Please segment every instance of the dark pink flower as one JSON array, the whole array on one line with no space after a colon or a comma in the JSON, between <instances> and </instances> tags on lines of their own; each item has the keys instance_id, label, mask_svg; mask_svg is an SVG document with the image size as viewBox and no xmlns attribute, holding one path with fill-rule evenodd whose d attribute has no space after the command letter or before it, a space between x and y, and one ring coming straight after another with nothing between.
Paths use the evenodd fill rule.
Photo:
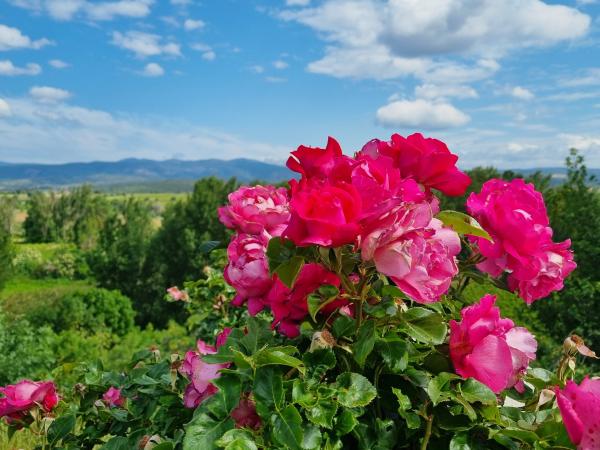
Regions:
<instances>
[{"instance_id":1,"label":"dark pink flower","mask_svg":"<svg viewBox=\"0 0 600 450\"><path fill-rule=\"evenodd\" d=\"M44 412L50 412L57 405L59 398L56 392L56 388L53 382L49 381L41 382L36 382L28 380L23 380L14 385L8 385L4 387L0 387L0 394L4 394L0 401L0 418L5 417L7 421L20 420L27 415L29 411L37 407L41 408Z\"/></svg>"},{"instance_id":2,"label":"dark pink flower","mask_svg":"<svg viewBox=\"0 0 600 450\"><path fill-rule=\"evenodd\" d=\"M122 407L125 402L125 398L121 394L121 390L117 388L111 386L103 395L102 399L105 404L110 407Z\"/></svg>"},{"instance_id":3,"label":"dark pink flower","mask_svg":"<svg viewBox=\"0 0 600 450\"><path fill-rule=\"evenodd\" d=\"M319 264L310 263L303 266L297 279L292 289L290 289L286 286L276 277L273 286L268 295L268 299L274 318L273 327L277 326L280 333L290 338L295 337L299 335L299 325L308 314L307 296L323 285L327 284L339 287L340 281L337 275L327 270Z\"/></svg>"},{"instance_id":4,"label":"dark pink flower","mask_svg":"<svg viewBox=\"0 0 600 450\"><path fill-rule=\"evenodd\" d=\"M253 400L249 396L245 396L240 399L238 406L232 410L231 415L235 422L236 428L243 428L258 429L262 426L261 420L256 411L256 406Z\"/></svg>"},{"instance_id":5,"label":"dark pink flower","mask_svg":"<svg viewBox=\"0 0 600 450\"><path fill-rule=\"evenodd\" d=\"M587 376L578 386L573 380L568 380L563 390L556 388L557 402L562 416L565 427L572 442L577 446L578 450L597 450L600 446L600 379L589 379Z\"/></svg>"},{"instance_id":6,"label":"dark pink flower","mask_svg":"<svg viewBox=\"0 0 600 450\"><path fill-rule=\"evenodd\" d=\"M395 133L389 142L374 140L366 144L360 154L376 157L383 156L393 159L394 163L404 178L412 178L428 189L436 189L449 196L459 196L464 194L471 181L469 176L459 170L456 166L458 157L450 152L446 144L436 139L423 137L419 132L405 138Z\"/></svg>"},{"instance_id":7,"label":"dark pink flower","mask_svg":"<svg viewBox=\"0 0 600 450\"><path fill-rule=\"evenodd\" d=\"M216 343L216 348L207 344L200 339L197 343L198 352L192 351L188 351L185 356L180 372L190 378L190 382L186 388L184 395L184 406L188 408L195 408L199 405L207 398L216 393L219 389L211 382L220 376L220 370L230 367L228 363L220 364L212 364L204 362L202 358L203 355L214 354L220 346L224 345L231 330L230 328L226 328L217 336Z\"/></svg>"},{"instance_id":8,"label":"dark pink flower","mask_svg":"<svg viewBox=\"0 0 600 450\"><path fill-rule=\"evenodd\" d=\"M537 343L529 331L521 327L515 327L511 320L501 318L499 309L495 305L496 297L492 295L485 295L477 304L464 308L461 312L462 322L450 321L450 355L456 371L460 375L466 378L471 377L486 385L494 392L498 393L519 383L529 364L536 357Z\"/></svg>"},{"instance_id":9,"label":"dark pink flower","mask_svg":"<svg viewBox=\"0 0 600 450\"><path fill-rule=\"evenodd\" d=\"M298 246L306 246L314 244L329 247L336 247L354 242L360 231L359 221L361 217L361 196L353 185L343 182L332 184L316 180L302 180L298 182L291 180L291 199L290 204L291 216L288 228L284 231L283 236L289 238Z\"/></svg>"},{"instance_id":10,"label":"dark pink flower","mask_svg":"<svg viewBox=\"0 0 600 450\"><path fill-rule=\"evenodd\" d=\"M297 150L292 152L287 162L287 167L291 170L301 174L304 179L315 179L335 181L348 181L352 165L354 164L352 159L342 154L342 150L338 142L334 138L329 137L326 148L300 146Z\"/></svg>"},{"instance_id":11,"label":"dark pink flower","mask_svg":"<svg viewBox=\"0 0 600 450\"><path fill-rule=\"evenodd\" d=\"M218 209L219 218L224 225L241 233L256 234L266 232L271 236L279 236L285 228L289 218L287 189L283 188L276 188L272 186L262 186L258 185L251 187L243 186L228 196L229 204Z\"/></svg>"},{"instance_id":12,"label":"dark pink flower","mask_svg":"<svg viewBox=\"0 0 600 450\"><path fill-rule=\"evenodd\" d=\"M248 300L248 309L251 315L254 315L263 309L266 305L265 297L273 282L269 270L266 255L266 247L268 243L268 239L265 234L258 235L238 234L233 236L227 250L229 262L224 271L224 278L236 291L236 295L232 303L236 306L240 306Z\"/></svg>"}]
</instances>

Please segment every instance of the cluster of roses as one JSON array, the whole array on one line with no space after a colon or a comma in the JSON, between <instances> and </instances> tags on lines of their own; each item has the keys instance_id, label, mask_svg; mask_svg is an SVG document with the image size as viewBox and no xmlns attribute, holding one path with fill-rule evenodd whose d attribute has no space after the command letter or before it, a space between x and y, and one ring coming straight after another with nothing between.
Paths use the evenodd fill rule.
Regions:
<instances>
[{"instance_id":1,"label":"cluster of roses","mask_svg":"<svg viewBox=\"0 0 600 450\"><path fill-rule=\"evenodd\" d=\"M380 272L388 276L411 298L419 302L436 302L448 289L452 279L458 272L455 257L461 250L458 234L433 217L439 210L439 202L431 190L436 189L448 195L462 195L470 182L470 178L455 167L457 159L442 142L416 134L405 138L394 134L390 142L372 141L353 157L344 156L338 142L330 138L325 149L301 146L292 154L286 166L301 175L300 180L290 180L290 190L271 187L243 187L229 196L229 205L219 208L219 218L228 227L237 231L228 247L229 263L225 270L225 279L236 289L235 306L247 303L249 312L254 315L266 307L270 308L279 331L290 338L299 334L299 324L308 314L306 297L323 284L340 285L339 276L314 263L304 265L293 288L289 289L275 276L270 276L265 253L270 238L280 236L290 239L297 246L337 247L349 244L359 247L364 261L373 261ZM328 314L343 303L328 304L323 313Z\"/></svg>"},{"instance_id":2,"label":"cluster of roses","mask_svg":"<svg viewBox=\"0 0 600 450\"><path fill-rule=\"evenodd\" d=\"M480 194L472 193L467 200L467 210L474 217L492 237L493 242L477 237L472 238L485 260L476 267L494 277L498 277L507 271L509 288L517 293L529 304L536 300L546 297L552 292L563 288L563 281L576 267L570 247L570 239L560 243L552 242L552 232L542 195L533 186L520 179L509 181L494 179L484 183Z\"/></svg>"},{"instance_id":3,"label":"cluster of roses","mask_svg":"<svg viewBox=\"0 0 600 450\"><path fill-rule=\"evenodd\" d=\"M38 382L27 380L23 380L14 385L8 385L4 387L0 387L0 392L3 396L0 399L0 418L4 418L7 423L12 424L19 427L33 419L32 412L40 411L44 413L50 413L58 403L59 398L54 383L50 381Z\"/></svg>"}]
</instances>

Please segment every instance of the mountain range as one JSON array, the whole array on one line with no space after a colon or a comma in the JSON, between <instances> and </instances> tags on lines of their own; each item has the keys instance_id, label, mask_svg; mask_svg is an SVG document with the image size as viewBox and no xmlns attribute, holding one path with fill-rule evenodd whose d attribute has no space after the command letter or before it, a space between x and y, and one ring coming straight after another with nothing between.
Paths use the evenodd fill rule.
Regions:
<instances>
[{"instance_id":1,"label":"mountain range","mask_svg":"<svg viewBox=\"0 0 600 450\"><path fill-rule=\"evenodd\" d=\"M90 184L101 190L152 191L156 189L162 191L166 189L170 192L191 190L194 180L209 176L214 176L224 179L234 177L243 182L258 180L274 183L291 179L291 172L284 166L250 159L240 159L226 160L212 159L191 161L172 159L162 161L132 158L113 162L96 162L53 164L7 163L0 162L0 190L7 191L66 187L83 184ZM566 176L566 170L563 166L537 169L514 169L514 171L526 175L538 170L551 175L555 184L559 184ZM589 169L590 173L600 179L600 169Z\"/></svg>"}]
</instances>

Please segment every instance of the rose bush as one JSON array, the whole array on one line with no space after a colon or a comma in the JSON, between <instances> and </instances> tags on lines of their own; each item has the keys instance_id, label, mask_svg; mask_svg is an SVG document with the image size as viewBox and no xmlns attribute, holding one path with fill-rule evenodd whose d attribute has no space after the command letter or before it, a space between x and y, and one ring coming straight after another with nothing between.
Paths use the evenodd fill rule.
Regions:
<instances>
[{"instance_id":1,"label":"rose bush","mask_svg":"<svg viewBox=\"0 0 600 450\"><path fill-rule=\"evenodd\" d=\"M344 155L338 142L330 138L325 149L300 146L286 163L300 178L290 180L289 189L260 186L240 188L217 213L225 226L234 230L227 247L228 260L221 282L210 268L204 281L169 290L169 301L185 301L197 328L205 317L194 307L199 291L224 318L213 326L214 345L199 339L197 349L163 358L153 349L137 354L129 370L116 374L95 365L82 369L82 380L57 408L58 416L38 405L48 425L41 430L49 445L64 448L243 449L490 449L599 448L597 380L573 381L577 355L596 357L578 336L567 338L557 368L536 368L537 339L530 331L501 316L493 295L469 297L467 284L511 290L529 304L563 288L563 280L576 268L569 241L554 243L543 199L531 183L491 180L467 199L470 216L452 211L440 211L439 195L463 196L471 180L455 166L458 158L440 141L417 134L405 138L396 134L388 141L372 140L353 156ZM1 402L12 398L7 386Z\"/></svg>"}]
</instances>

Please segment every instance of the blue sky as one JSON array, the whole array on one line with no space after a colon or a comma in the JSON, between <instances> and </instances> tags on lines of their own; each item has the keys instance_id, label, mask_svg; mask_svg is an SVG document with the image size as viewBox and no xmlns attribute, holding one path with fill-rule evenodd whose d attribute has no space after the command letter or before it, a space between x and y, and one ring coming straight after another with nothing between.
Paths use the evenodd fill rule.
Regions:
<instances>
[{"instance_id":1,"label":"blue sky","mask_svg":"<svg viewBox=\"0 0 600 450\"><path fill-rule=\"evenodd\" d=\"M585 153L589 166L600 167L600 0L179 0L0 0L0 161L54 163L72 161L115 160L130 157L160 159L251 158L281 163L298 144L320 146L332 134L350 154L371 138L416 132L442 139L461 157L461 166L494 165L507 169L561 165L569 147L576 146Z\"/></svg>"}]
</instances>

